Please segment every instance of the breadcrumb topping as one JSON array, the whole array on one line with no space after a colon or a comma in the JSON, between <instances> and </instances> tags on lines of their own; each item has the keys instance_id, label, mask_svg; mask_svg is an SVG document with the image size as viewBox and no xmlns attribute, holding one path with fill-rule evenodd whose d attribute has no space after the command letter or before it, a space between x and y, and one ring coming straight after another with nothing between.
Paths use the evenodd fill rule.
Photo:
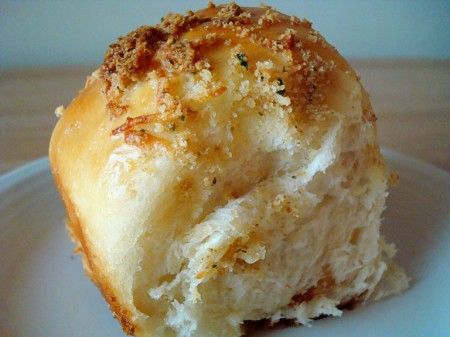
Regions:
<instances>
[{"instance_id":1,"label":"breadcrumb topping","mask_svg":"<svg viewBox=\"0 0 450 337\"><path fill-rule=\"evenodd\" d=\"M245 8L233 3L216 6L211 1L206 9L196 12L189 11L185 15L169 14L156 26L142 26L110 45L100 70L100 74L111 117L130 116L130 99L127 94L134 86L147 80L151 76L159 83L156 98L157 106L150 112L148 107L139 119L135 110L123 125L113 131L113 135L124 134L125 141L135 145L159 143L160 137L153 136L150 129L142 126L156 122L165 124L165 128L178 136L167 137L175 141L174 146L183 147L194 142L192 137L180 136L184 129L177 119L182 115L186 116L197 109L191 106L232 94L245 100L245 106L253 109L258 108L258 115L263 116L272 108L282 115L288 115L295 111L291 118L296 125L306 118L321 120L327 110L324 101L333 80L332 73L338 64L348 67L316 31L312 29L309 21L283 15L267 5L257 8ZM229 74L217 73L225 60L233 74L242 80L236 84L226 84ZM374 115L366 113L368 121L374 122ZM255 78L248 82L251 75Z\"/></svg>"}]
</instances>

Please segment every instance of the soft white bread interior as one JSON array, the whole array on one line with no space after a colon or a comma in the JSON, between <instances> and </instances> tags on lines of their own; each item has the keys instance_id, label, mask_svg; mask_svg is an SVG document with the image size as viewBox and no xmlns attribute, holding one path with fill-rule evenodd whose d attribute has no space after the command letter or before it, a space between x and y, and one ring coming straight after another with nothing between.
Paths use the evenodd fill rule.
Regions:
<instances>
[{"instance_id":1,"label":"soft white bread interior","mask_svg":"<svg viewBox=\"0 0 450 337\"><path fill-rule=\"evenodd\" d=\"M167 16L157 27L142 27L111 46L100 69L89 78L84 89L63 113L53 133L50 148L51 167L67 209L71 233L83 255L86 270L99 287L126 332L138 336L241 336L249 322L263 320L273 324L285 318L304 325L320 315L339 315L345 306L406 289L408 281L404 273L390 262L395 249L382 241L379 233L381 216L387 194L388 175L376 139L375 117L367 95L355 73L344 59L306 21L283 15L267 7L245 8L232 4L224 6L210 6L201 12Z\"/></svg>"}]
</instances>

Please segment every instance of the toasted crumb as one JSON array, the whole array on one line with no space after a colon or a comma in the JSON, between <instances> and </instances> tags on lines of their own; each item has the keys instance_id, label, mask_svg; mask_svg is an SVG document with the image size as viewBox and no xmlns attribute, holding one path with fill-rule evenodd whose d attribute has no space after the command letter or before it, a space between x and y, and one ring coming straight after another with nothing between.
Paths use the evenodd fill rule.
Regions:
<instances>
[{"instance_id":1,"label":"toasted crumb","mask_svg":"<svg viewBox=\"0 0 450 337\"><path fill-rule=\"evenodd\" d=\"M391 172L388 177L388 186L393 187L397 186L399 184L400 178L398 173L396 172Z\"/></svg>"}]
</instances>

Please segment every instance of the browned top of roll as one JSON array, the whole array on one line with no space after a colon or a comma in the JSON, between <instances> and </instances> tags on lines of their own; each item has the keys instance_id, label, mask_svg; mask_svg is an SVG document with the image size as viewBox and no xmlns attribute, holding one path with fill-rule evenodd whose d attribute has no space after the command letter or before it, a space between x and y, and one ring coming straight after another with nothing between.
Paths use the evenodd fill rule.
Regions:
<instances>
[{"instance_id":1,"label":"browned top of roll","mask_svg":"<svg viewBox=\"0 0 450 337\"><path fill-rule=\"evenodd\" d=\"M252 74L256 70L256 62L271 59L279 59L278 66L271 71L272 78L277 78L285 87L279 94L288 94L293 104L303 109L305 105L321 103L322 92L330 81L328 74L336 67L346 71L351 71L346 61L313 29L309 21L282 14L269 7L264 6L256 8L241 7L234 3L218 6L211 3L207 8L196 12L189 11L186 15L170 14L163 18L161 22L154 26L143 26L118 39L116 43L111 44L105 56L101 70L101 74L111 113L116 116L126 113L127 107L120 99L124 90L131 85L143 79L152 69L162 77L174 77L183 72L195 73L204 69L214 70L216 63L221 61L216 52L223 47L233 48L239 45L240 52L235 55L237 61Z\"/></svg>"}]
</instances>

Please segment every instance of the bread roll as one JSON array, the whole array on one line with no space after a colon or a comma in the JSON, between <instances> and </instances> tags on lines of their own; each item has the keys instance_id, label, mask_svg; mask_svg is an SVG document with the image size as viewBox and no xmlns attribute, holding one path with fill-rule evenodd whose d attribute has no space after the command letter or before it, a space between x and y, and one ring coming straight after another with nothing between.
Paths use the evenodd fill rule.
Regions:
<instances>
[{"instance_id":1,"label":"bread roll","mask_svg":"<svg viewBox=\"0 0 450 337\"><path fill-rule=\"evenodd\" d=\"M220 6L210 4L206 9L185 15L169 14L159 25L141 27L111 45L100 68L89 77L85 87L63 113L54 130L50 145L51 168L66 207L70 232L83 257L86 271L102 292L126 333L141 337L160 336L241 336L256 320L272 325L282 321L308 325L312 319L324 315L341 316L343 307L402 290L407 286L407 276L390 262L395 249L381 240L379 229L387 192L388 174L377 144L375 118L368 96L352 68L307 21L284 15L269 7L243 8L235 4Z\"/></svg>"}]
</instances>

